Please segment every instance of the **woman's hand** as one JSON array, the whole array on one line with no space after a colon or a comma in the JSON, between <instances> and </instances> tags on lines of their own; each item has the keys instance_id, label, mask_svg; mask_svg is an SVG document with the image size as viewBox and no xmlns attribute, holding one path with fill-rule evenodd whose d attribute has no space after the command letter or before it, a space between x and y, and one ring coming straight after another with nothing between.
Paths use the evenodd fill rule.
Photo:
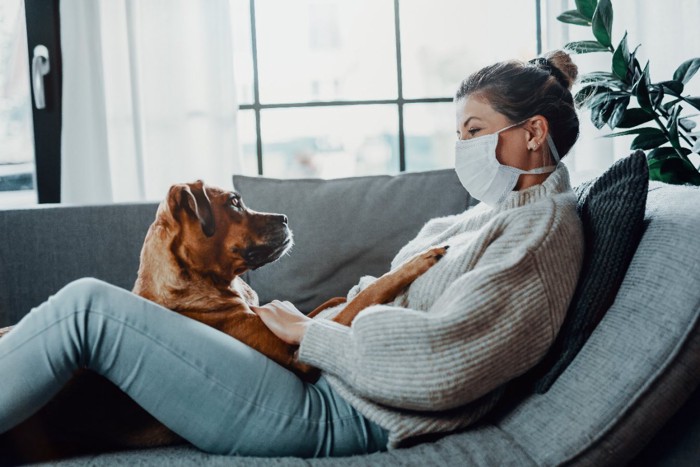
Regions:
<instances>
[{"instance_id":1,"label":"woman's hand","mask_svg":"<svg viewBox=\"0 0 700 467\"><path fill-rule=\"evenodd\" d=\"M261 318L263 322L275 335L288 344L299 345L303 338L307 328L312 320L298 310L291 302L275 300L261 307L251 306L249 307Z\"/></svg>"}]
</instances>

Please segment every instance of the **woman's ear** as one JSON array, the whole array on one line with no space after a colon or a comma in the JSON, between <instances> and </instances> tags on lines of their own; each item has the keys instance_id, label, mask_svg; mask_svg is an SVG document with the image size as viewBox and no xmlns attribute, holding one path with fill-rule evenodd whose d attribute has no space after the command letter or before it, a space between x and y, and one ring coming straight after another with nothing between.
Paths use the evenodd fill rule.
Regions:
<instances>
[{"instance_id":1,"label":"woman's ear","mask_svg":"<svg viewBox=\"0 0 700 467\"><path fill-rule=\"evenodd\" d=\"M526 148L531 151L536 151L544 144L546 136L549 131L549 127L547 119L541 115L536 115L527 120L524 126L527 132Z\"/></svg>"}]
</instances>

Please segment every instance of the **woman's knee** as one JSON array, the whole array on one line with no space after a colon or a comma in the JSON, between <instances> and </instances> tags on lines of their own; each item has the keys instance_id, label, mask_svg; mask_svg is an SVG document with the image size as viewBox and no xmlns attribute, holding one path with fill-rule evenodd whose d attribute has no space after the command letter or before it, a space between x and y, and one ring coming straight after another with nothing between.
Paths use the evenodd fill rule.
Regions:
<instances>
[{"instance_id":1,"label":"woman's knee","mask_svg":"<svg viewBox=\"0 0 700 467\"><path fill-rule=\"evenodd\" d=\"M95 278L89 277L85 277L73 281L65 286L54 296L54 300L58 301L67 308L75 310L89 310L95 303L100 301L114 289L114 286Z\"/></svg>"}]
</instances>

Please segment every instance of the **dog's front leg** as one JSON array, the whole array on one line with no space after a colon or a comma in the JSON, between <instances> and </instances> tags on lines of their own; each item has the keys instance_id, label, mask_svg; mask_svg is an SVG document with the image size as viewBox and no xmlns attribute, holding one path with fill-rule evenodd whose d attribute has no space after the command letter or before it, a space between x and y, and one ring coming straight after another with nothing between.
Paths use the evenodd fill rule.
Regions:
<instances>
[{"instance_id":1,"label":"dog's front leg","mask_svg":"<svg viewBox=\"0 0 700 467\"><path fill-rule=\"evenodd\" d=\"M369 306L391 302L407 287L416 279L437 263L445 254L449 246L432 248L411 258L396 268L383 275L355 296L338 315L331 320L349 327L357 314Z\"/></svg>"},{"instance_id":2,"label":"dog's front leg","mask_svg":"<svg viewBox=\"0 0 700 467\"><path fill-rule=\"evenodd\" d=\"M307 317L312 318L317 315L322 311L329 308L334 307L341 304L347 302L346 298L342 297L335 297L325 302L307 314Z\"/></svg>"}]
</instances>

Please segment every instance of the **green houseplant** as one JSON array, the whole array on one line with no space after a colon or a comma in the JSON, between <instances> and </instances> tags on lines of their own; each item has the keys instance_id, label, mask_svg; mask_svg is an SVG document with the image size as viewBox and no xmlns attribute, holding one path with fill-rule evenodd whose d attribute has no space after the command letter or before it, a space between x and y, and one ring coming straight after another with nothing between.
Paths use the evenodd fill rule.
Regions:
<instances>
[{"instance_id":1,"label":"green houseplant","mask_svg":"<svg viewBox=\"0 0 700 467\"><path fill-rule=\"evenodd\" d=\"M699 133L693 133L695 124L684 111L700 111L700 96L683 95L684 87L700 68L700 58L692 58L679 65L670 80L651 83L649 71L649 62L642 68L635 55L640 45L631 50L629 46L626 32L615 48L612 39L613 8L611 0L575 0L576 9L563 12L557 19L568 24L590 27L595 40L570 42L563 47L571 52L579 54L598 52L606 52L612 54L610 71L596 71L584 74L579 81L582 87L575 93L575 100L578 106L590 109L592 122L599 130L607 124L610 129L624 129L604 136L635 135L630 148L646 150L651 179L663 181L668 183L700 185L700 168L695 167L688 156L692 152L700 152Z\"/></svg>"}]
</instances>

